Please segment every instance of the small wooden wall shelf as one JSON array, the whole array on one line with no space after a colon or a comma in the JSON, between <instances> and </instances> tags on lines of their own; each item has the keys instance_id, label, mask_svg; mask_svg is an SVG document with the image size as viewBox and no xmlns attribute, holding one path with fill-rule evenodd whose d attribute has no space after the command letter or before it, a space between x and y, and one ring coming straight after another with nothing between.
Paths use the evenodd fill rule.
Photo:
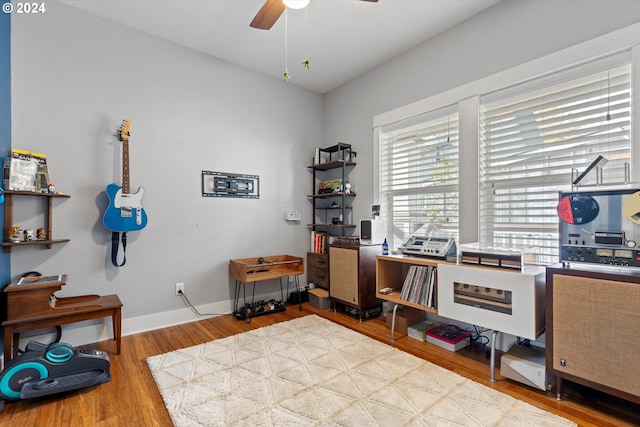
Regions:
<instances>
[{"instance_id":1,"label":"small wooden wall shelf","mask_svg":"<svg viewBox=\"0 0 640 427\"><path fill-rule=\"evenodd\" d=\"M5 252L12 252L14 247L27 246L45 246L50 249L53 244L69 242L69 239L53 239L53 220L52 222L53 200L56 198L70 198L70 195L60 194L41 193L35 192L6 190L4 192L5 197L4 208L5 217L4 234L4 239L1 245ZM14 196L22 196L41 197L46 200L45 217L45 222L43 225L47 233L47 238L44 240L35 240L23 242L11 242L10 230L13 225Z\"/></svg>"}]
</instances>

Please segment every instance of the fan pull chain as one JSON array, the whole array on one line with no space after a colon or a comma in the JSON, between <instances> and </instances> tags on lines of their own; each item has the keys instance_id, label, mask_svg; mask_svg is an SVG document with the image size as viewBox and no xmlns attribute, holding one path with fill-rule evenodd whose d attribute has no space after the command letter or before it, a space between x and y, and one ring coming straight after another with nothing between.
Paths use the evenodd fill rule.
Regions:
<instances>
[{"instance_id":1,"label":"fan pull chain","mask_svg":"<svg viewBox=\"0 0 640 427\"><path fill-rule=\"evenodd\" d=\"M283 75L285 83L288 82L291 77L289 73L289 21L288 16L289 18L288 10L285 9L284 14L284 75Z\"/></svg>"},{"instance_id":2,"label":"fan pull chain","mask_svg":"<svg viewBox=\"0 0 640 427\"><path fill-rule=\"evenodd\" d=\"M285 10L285 64L285 70L283 76L285 82L286 82L290 79L290 75L288 69L288 10Z\"/></svg>"},{"instance_id":3,"label":"fan pull chain","mask_svg":"<svg viewBox=\"0 0 640 427\"><path fill-rule=\"evenodd\" d=\"M308 6L305 10L305 57L301 62L302 66L303 65L306 70L310 70L310 62L308 58L309 57L308 52L308 43L309 39L308 32Z\"/></svg>"}]
</instances>

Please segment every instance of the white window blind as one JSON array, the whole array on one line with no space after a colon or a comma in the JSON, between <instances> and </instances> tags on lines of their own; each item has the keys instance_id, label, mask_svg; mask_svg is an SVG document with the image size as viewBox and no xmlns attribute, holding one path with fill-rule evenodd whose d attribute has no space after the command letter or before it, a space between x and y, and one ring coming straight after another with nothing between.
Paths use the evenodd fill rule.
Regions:
<instances>
[{"instance_id":1,"label":"white window blind","mask_svg":"<svg viewBox=\"0 0 640 427\"><path fill-rule=\"evenodd\" d=\"M532 82L481 98L480 190L480 243L505 248L536 246L543 255L541 262L546 265L558 261L558 218L557 214L558 192L572 190L572 180L601 154L609 161L602 170L602 175L592 173L579 184L595 185L598 178L605 185L621 184L625 179L625 172L630 159L630 124L631 118L629 53L625 53L580 68L559 73L536 82Z\"/></svg>"},{"instance_id":2,"label":"white window blind","mask_svg":"<svg viewBox=\"0 0 640 427\"><path fill-rule=\"evenodd\" d=\"M423 226L435 225L451 237L458 237L458 113L452 108L415 117L382 127L380 139L380 193L381 215L387 227L386 234L391 248L398 248L415 232Z\"/></svg>"}]
</instances>

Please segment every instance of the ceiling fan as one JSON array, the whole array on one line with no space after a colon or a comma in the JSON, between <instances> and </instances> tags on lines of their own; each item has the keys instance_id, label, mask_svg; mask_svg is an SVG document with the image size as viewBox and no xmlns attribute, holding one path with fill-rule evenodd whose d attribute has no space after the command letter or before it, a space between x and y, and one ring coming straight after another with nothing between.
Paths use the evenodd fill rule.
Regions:
<instances>
[{"instance_id":1,"label":"ceiling fan","mask_svg":"<svg viewBox=\"0 0 640 427\"><path fill-rule=\"evenodd\" d=\"M276 22L286 9L285 0L266 0L264 4L250 24L250 27L258 29L269 30ZM363 0L361 1L376 2L379 0ZM308 2L297 2L305 4L301 7L305 7Z\"/></svg>"}]
</instances>

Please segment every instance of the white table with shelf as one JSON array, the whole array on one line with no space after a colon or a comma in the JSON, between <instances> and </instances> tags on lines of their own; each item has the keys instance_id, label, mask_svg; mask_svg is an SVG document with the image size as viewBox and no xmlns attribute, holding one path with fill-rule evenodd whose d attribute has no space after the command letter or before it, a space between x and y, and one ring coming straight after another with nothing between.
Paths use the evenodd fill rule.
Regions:
<instances>
[{"instance_id":1,"label":"white table with shelf","mask_svg":"<svg viewBox=\"0 0 640 427\"><path fill-rule=\"evenodd\" d=\"M376 262L376 297L394 303L391 331L391 341L394 342L395 318L397 309L402 306L411 307L451 319L476 325L493 330L491 353L490 380L495 382L495 345L497 334L501 332L533 340L540 336L544 330L544 269L536 267L525 271L493 268L474 265L459 264L436 259L399 255L378 255ZM437 305L433 308L400 299L401 289L409 269L413 265L432 266L437 268L436 292L437 296ZM499 288L512 294L511 311L507 313L472 305L456 303L454 296L455 283L465 283L475 286ZM393 292L389 294L380 294L380 289L391 287Z\"/></svg>"}]
</instances>

